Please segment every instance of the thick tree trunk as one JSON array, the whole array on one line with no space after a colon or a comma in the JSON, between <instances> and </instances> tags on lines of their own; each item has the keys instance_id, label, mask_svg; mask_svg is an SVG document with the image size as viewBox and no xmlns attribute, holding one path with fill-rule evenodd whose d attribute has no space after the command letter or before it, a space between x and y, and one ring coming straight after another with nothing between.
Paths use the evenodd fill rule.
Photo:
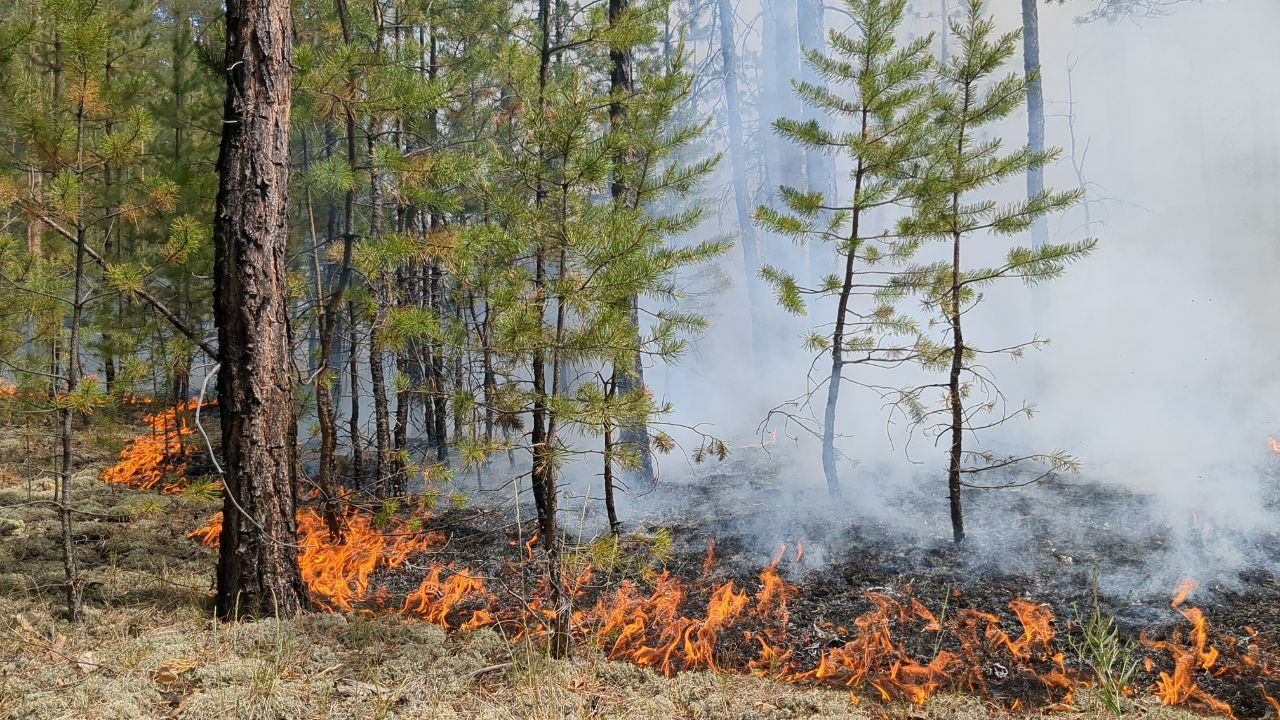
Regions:
<instances>
[{"instance_id":1,"label":"thick tree trunk","mask_svg":"<svg viewBox=\"0 0 1280 720\"><path fill-rule=\"evenodd\" d=\"M284 0L227 0L226 49L227 94L218 164L219 186L214 224L215 266L214 310L218 329L220 369L218 383L226 483L217 573L216 610L218 617L292 615L307 606L307 594L297 564L294 469L296 449L286 276L287 202L292 67L290 5Z\"/></svg>"},{"instance_id":2,"label":"thick tree trunk","mask_svg":"<svg viewBox=\"0 0 1280 720\"><path fill-rule=\"evenodd\" d=\"M747 184L746 157L740 101L737 84L737 67L734 13L731 0L717 0L720 29L720 49L723 76L734 201L744 264L744 281L748 304L753 353L752 364L758 368L765 358L761 317L763 310L760 297L758 245L752 218L753 208Z\"/></svg>"}]
</instances>

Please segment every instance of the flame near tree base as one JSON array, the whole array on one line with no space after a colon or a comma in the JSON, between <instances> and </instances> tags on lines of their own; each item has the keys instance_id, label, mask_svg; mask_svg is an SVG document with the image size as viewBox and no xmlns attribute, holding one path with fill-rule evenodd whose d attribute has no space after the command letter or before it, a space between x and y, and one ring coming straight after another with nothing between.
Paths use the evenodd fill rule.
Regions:
<instances>
[{"instance_id":1,"label":"flame near tree base","mask_svg":"<svg viewBox=\"0 0 1280 720\"><path fill-rule=\"evenodd\" d=\"M1057 641L1051 607L1021 598L1007 603L1013 620L967 607L934 612L908 592L873 591L863 594L868 607L849 627L796 628L789 622L788 603L803 589L782 578L786 546L760 571L753 587L705 581L717 560L709 544L700 580L687 581L658 570L637 579L602 578L587 564L564 572L563 582L580 609L573 613L571 631L578 642L595 643L610 659L628 661L668 675L691 669L739 670L790 682L845 686L854 700L926 702L935 692L950 691L992 696L990 684L1015 678L1035 689L1007 704L1011 708L1071 711L1074 692L1091 684L1089 674L1071 665ZM553 616L546 579L535 579L527 595L513 593L508 584L456 564L430 561L430 554L448 544L443 533L424 529L432 516L420 508L410 518L377 518L355 507L344 512L342 539L333 540L319 512L307 506L298 513L299 565L314 602L325 610L391 613L465 631L494 626L512 639L543 637ZM1195 581L1185 581L1170 604L1189 624L1164 639L1142 638L1147 673L1158 673L1150 689L1162 702L1231 715L1232 707L1203 688L1197 680L1227 676L1255 678L1262 698L1280 717L1280 704L1261 681L1280 679L1280 652L1250 626L1242 638L1214 632L1200 609L1185 605ZM177 493L190 448L181 441L193 432L182 416L195 406L188 404L145 417L153 431L130 442L103 480ZM508 542L519 550L506 566L530 578L544 565L533 551L534 538L513 537ZM396 601L386 585L372 583L375 574L422 571L420 583ZM188 536L210 548L218 543L221 512Z\"/></svg>"}]
</instances>

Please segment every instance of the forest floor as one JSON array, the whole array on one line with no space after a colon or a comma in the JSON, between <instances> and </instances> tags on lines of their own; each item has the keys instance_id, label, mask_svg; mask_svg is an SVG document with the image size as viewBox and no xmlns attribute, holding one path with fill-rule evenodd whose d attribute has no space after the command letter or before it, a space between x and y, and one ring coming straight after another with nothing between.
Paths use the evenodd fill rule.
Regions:
<instances>
[{"instance_id":1,"label":"forest floor","mask_svg":"<svg viewBox=\"0 0 1280 720\"><path fill-rule=\"evenodd\" d=\"M53 475L32 473L34 439L0 432L0 512L0 719L244 718L509 718L525 720L579 718L772 720L786 718L894 718L971 720L1010 717L1000 706L976 697L939 693L922 707L906 704L854 704L848 692L778 682L747 674L692 671L669 678L629 663L608 661L589 643L571 660L551 661L528 643L511 642L490 628L461 633L394 615L316 612L292 619L220 624L212 621L208 602L215 554L185 537L216 509L216 501L187 494L165 495L100 483L98 472L111 463L130 427L110 431L95 431L77 451L83 465L75 477L76 507L85 513L76 523L75 537L85 590L84 621L74 626L62 614L59 528L53 503ZM1134 699L1134 716L1163 720L1197 717L1187 711L1162 707L1153 697ZM1077 695L1078 718L1104 718L1084 690Z\"/></svg>"}]
</instances>

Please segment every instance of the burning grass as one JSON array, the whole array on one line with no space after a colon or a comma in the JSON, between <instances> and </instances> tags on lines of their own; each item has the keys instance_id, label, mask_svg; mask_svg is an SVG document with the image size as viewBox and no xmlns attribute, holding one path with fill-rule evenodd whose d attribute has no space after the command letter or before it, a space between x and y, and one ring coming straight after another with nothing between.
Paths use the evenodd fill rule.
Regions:
<instances>
[{"instance_id":1,"label":"burning grass","mask_svg":"<svg viewBox=\"0 0 1280 720\"><path fill-rule=\"evenodd\" d=\"M542 717L544 712L510 691L529 687L572 717L643 717L652 704L654 717L880 717L901 714L959 718L1046 711L1082 712L1096 706L1092 677L1078 657L1068 657L1065 635L1076 631L1057 619L1052 606L1016 596L1001 609L975 607L959 587L933 605L906 586L866 588L817 615L810 597L819 586L788 577L805 557L803 545L782 546L764 567L746 576L717 557L715 542L698 554L595 570L589 552L571 553L564 580L574 599L573 631L579 642L579 660L554 664L538 656L548 595L534 541L502 517L471 510L433 517L422 508L398 517L349 508L341 540L332 538L318 513L307 507L298 514L303 575L319 606L332 612L281 623L244 625L275 630L245 647L217 648L218 637L242 631L203 625L201 575L207 575L208 555L183 550L182 625L200 629L201 641L136 664L151 674L143 692L121 695L143 717L165 705L172 716L211 717L235 708L236 717L314 717L320 707L342 706L391 717L412 706L410 717ZM1123 690L1128 708L1157 716L1158 705L1259 717L1274 710L1280 657L1263 633L1245 627L1241 636L1218 632L1188 600L1192 585L1185 585L1171 604L1183 624L1144 640L1145 674ZM98 659L71 663L72 674L94 676L104 654L127 653L128 637L103 644L103 632L72 642L50 617L11 627L9 639L24 647L19 676L92 651ZM490 648L444 690L411 679L432 662L445 662L475 641ZM140 460L137 440L126 447L120 461L133 470L105 473L137 488L163 488ZM218 517L190 533L179 515L161 513L171 535L181 532L207 546L218 540ZM31 717L91 717L71 689L52 691L65 715L35 712ZM383 635L437 638L441 649L389 646L365 654ZM0 707L34 713L24 698L33 685L7 681ZM148 415L153 437L186 427L180 416ZM104 590L101 616L112 615L130 604ZM180 468L189 451L174 450L155 465ZM191 503L175 484L164 503ZM316 637L316 627L343 627L331 637ZM55 642L51 650L32 643L32 633ZM459 700L480 693L484 702ZM161 449L183 446L164 440Z\"/></svg>"},{"instance_id":2,"label":"burning grass","mask_svg":"<svg viewBox=\"0 0 1280 720\"><path fill-rule=\"evenodd\" d=\"M520 720L668 720L672 718L711 720L869 720L887 717L974 720L1005 717L1004 713L979 698L939 695L921 709L853 706L846 693L779 682L750 675L694 671L667 678L649 668L609 660L594 644L584 644L572 661L548 661L533 642L512 642L496 627L459 632L392 613L350 612L311 613L292 619L220 624L210 622L206 596L210 573L209 554L182 537L199 513L212 509L210 500L174 494L160 496L106 484L82 484L83 507L108 515L122 515L142 498L163 506L130 522L79 524L89 592L85 621L77 627L60 618L56 518L46 507L24 506L27 484L12 478L0 483L0 505L26 522L25 537L0 541L0 566L5 572L0 593L0 718L28 720L137 720L141 718L311 720L317 718ZM1149 720L1192 720L1193 715L1149 705ZM51 497L52 482L35 482L32 499Z\"/></svg>"}]
</instances>

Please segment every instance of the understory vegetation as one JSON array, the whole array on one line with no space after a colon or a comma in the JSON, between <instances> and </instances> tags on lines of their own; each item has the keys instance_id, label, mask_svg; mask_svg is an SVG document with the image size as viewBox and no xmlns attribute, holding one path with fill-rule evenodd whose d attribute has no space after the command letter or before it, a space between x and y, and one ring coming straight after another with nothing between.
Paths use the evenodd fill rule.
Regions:
<instances>
[{"instance_id":1,"label":"understory vegetation","mask_svg":"<svg viewBox=\"0 0 1280 720\"><path fill-rule=\"evenodd\" d=\"M543 720L627 718L635 720L763 720L909 718L964 720L1007 717L1006 712L978 697L943 694L925 705L857 706L843 690L808 688L738 673L688 672L669 678L626 662L612 662L586 647L573 660L551 660L537 645L509 641L493 628L461 633L396 615L372 616L362 613L311 613L292 618L222 624L210 619L210 552L186 537L218 504L198 494L159 494L96 481L101 470L115 459L114 449L132 430L124 424L95 447L77 447L86 462L76 470L83 490L80 508L92 514L79 526L86 590L83 622L68 622L59 587L58 523L47 507L57 482L47 473L29 482L13 463L24 443L8 434L0 444L5 459L0 478L0 717L16 720L133 720L147 718L300 720L313 718ZM1151 720L1190 720L1195 715L1148 698L1136 698L1130 709ZM1109 718L1102 708L1073 717Z\"/></svg>"}]
</instances>

